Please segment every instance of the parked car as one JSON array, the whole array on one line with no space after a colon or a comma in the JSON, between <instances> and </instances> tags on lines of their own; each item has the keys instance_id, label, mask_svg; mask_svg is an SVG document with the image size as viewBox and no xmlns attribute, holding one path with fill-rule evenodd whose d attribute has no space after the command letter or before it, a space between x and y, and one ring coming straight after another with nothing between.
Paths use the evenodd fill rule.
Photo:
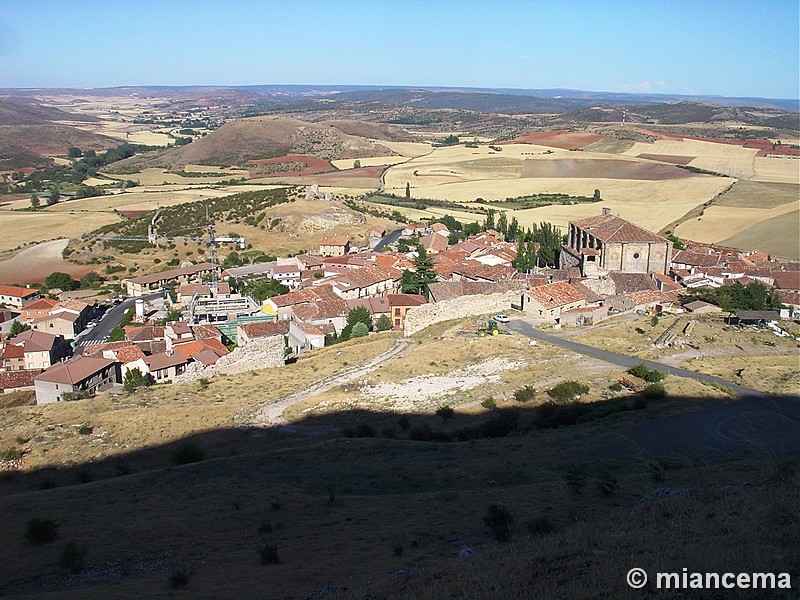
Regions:
<instances>
[{"instance_id":1,"label":"parked car","mask_svg":"<svg viewBox=\"0 0 800 600\"><path fill-rule=\"evenodd\" d=\"M507 323L510 321L509 317L505 314L503 314L493 315L493 319L498 322L503 323Z\"/></svg>"}]
</instances>

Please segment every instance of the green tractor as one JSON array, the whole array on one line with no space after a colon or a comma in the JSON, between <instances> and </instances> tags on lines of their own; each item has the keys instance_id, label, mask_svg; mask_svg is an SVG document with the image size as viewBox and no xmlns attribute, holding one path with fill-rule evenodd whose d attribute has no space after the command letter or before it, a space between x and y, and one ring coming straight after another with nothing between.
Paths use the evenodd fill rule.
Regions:
<instances>
[{"instance_id":1,"label":"green tractor","mask_svg":"<svg viewBox=\"0 0 800 600\"><path fill-rule=\"evenodd\" d=\"M497 321L493 319L489 319L486 323L481 325L476 331L476 334L481 337L490 336L488 335L495 336L502 334L505 335L510 335L510 332L499 328Z\"/></svg>"}]
</instances>

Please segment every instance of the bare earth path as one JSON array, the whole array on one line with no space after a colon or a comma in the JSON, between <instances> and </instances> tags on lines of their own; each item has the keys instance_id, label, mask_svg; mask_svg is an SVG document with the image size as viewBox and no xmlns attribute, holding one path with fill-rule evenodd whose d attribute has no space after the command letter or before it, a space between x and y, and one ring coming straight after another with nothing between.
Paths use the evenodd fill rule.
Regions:
<instances>
[{"instance_id":1,"label":"bare earth path","mask_svg":"<svg viewBox=\"0 0 800 600\"><path fill-rule=\"evenodd\" d=\"M370 372L402 356L418 343L406 338L399 338L393 346L364 365L356 366L336 373L277 401L270 400L260 406L252 419L250 425L261 427L271 427L287 424L282 416L284 411L290 406L305 399L329 390L337 386L345 384Z\"/></svg>"}]
</instances>

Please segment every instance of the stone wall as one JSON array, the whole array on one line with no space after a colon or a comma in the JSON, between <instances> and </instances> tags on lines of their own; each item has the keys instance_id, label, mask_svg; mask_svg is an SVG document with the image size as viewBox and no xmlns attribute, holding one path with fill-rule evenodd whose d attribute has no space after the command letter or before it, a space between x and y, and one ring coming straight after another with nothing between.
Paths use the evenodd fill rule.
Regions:
<instances>
[{"instance_id":1,"label":"stone wall","mask_svg":"<svg viewBox=\"0 0 800 600\"><path fill-rule=\"evenodd\" d=\"M206 378L219 374L233 374L257 369L284 366L285 362L285 346L284 335L273 335L262 338L257 338L249 342L246 346L238 347L228 355L222 357L212 366L204 367L198 363L191 363L184 373L174 378L175 383L190 381L195 381L201 378Z\"/></svg>"},{"instance_id":2,"label":"stone wall","mask_svg":"<svg viewBox=\"0 0 800 600\"><path fill-rule=\"evenodd\" d=\"M521 290L487 295L480 295L464 296L436 303L426 304L410 308L406 314L404 330L404 335L408 337L436 323L472 316L476 316L509 311L512 303L519 303L522 294Z\"/></svg>"}]
</instances>

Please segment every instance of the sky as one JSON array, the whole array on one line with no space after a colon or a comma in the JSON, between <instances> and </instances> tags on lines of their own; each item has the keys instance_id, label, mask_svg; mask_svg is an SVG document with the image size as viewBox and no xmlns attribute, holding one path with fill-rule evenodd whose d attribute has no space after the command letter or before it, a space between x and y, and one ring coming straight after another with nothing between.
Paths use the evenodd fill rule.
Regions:
<instances>
[{"instance_id":1,"label":"sky","mask_svg":"<svg viewBox=\"0 0 800 600\"><path fill-rule=\"evenodd\" d=\"M3 0L0 15L0 87L102 87L148 85L248 85L271 84L441 86L532 89L563 88L596 91L777 98L800 97L800 9L798 0L479 0L194 0Z\"/></svg>"}]
</instances>

